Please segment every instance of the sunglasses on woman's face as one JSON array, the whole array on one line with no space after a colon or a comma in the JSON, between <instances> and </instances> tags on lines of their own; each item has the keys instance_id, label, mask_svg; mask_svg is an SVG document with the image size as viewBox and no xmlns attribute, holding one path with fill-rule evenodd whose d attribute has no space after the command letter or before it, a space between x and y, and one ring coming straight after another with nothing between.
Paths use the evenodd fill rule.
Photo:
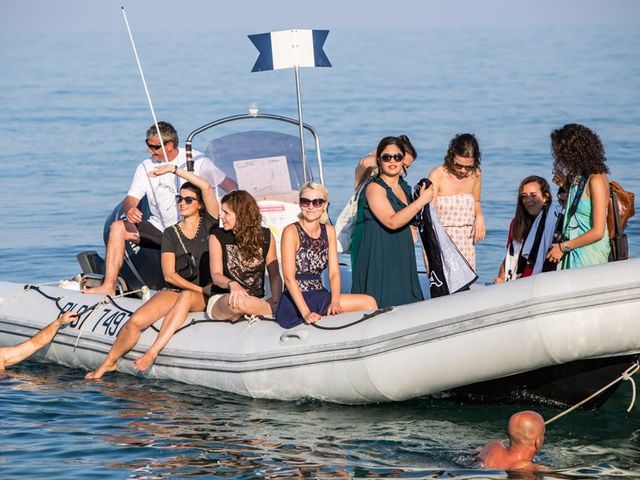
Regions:
<instances>
[{"instance_id":1,"label":"sunglasses on woman's face","mask_svg":"<svg viewBox=\"0 0 640 480\"><path fill-rule=\"evenodd\" d=\"M299 200L300 207L307 208L311 205L315 208L318 208L322 206L327 201L324 199L320 198L310 199L302 197Z\"/></svg>"},{"instance_id":2,"label":"sunglasses on woman's face","mask_svg":"<svg viewBox=\"0 0 640 480\"><path fill-rule=\"evenodd\" d=\"M474 170L475 168L475 164L471 165L464 165L454 161L453 163L455 168L459 170L470 171Z\"/></svg>"},{"instance_id":3,"label":"sunglasses on woman's face","mask_svg":"<svg viewBox=\"0 0 640 480\"><path fill-rule=\"evenodd\" d=\"M396 162L400 162L404 160L404 155L400 153L391 154L385 153L380 156L380 160L384 162L394 161Z\"/></svg>"},{"instance_id":4,"label":"sunglasses on woman's face","mask_svg":"<svg viewBox=\"0 0 640 480\"><path fill-rule=\"evenodd\" d=\"M187 205L191 205L194 201L198 201L197 197L193 197L177 195L176 194L175 199L177 204L179 204L183 202Z\"/></svg>"}]
</instances>

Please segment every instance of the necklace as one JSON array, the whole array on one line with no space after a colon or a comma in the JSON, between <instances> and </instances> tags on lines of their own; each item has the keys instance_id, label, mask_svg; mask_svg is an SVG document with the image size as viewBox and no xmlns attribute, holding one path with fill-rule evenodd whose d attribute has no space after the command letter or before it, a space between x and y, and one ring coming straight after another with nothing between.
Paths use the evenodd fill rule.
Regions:
<instances>
[{"instance_id":1,"label":"necklace","mask_svg":"<svg viewBox=\"0 0 640 480\"><path fill-rule=\"evenodd\" d=\"M198 223L196 227L194 235L191 238L184 232L182 227L178 223L178 227L181 233L187 240L192 241L196 239L200 230L202 220L202 216L200 216L198 220ZM182 223L186 226L186 224L183 219L183 222L179 222Z\"/></svg>"}]
</instances>

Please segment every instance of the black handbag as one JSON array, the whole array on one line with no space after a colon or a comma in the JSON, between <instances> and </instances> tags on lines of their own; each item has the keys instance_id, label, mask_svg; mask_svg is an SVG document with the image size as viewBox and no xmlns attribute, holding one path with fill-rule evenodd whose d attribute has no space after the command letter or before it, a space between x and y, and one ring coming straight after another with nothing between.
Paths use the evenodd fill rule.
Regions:
<instances>
[{"instance_id":1,"label":"black handbag","mask_svg":"<svg viewBox=\"0 0 640 480\"><path fill-rule=\"evenodd\" d=\"M629 250L628 239L626 234L620 234L611 239L611 257L612 261L625 260L629 258Z\"/></svg>"}]
</instances>

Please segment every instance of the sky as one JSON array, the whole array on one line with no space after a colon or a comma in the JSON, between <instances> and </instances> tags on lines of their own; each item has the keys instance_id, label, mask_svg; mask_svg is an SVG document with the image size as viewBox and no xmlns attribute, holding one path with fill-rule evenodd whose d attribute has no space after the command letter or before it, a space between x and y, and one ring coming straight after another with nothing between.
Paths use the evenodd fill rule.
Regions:
<instances>
[{"instance_id":1,"label":"sky","mask_svg":"<svg viewBox=\"0 0 640 480\"><path fill-rule=\"evenodd\" d=\"M1 0L0 28L1 32L22 31L50 32L63 31L109 31L122 28L120 6L136 17L136 28L140 30L171 30L198 29L239 30L255 32L270 31L292 28L340 28L397 30L439 27L494 27L509 28L523 26L588 26L595 25L626 26L640 26L640 0L379 0L124 0Z\"/></svg>"}]
</instances>

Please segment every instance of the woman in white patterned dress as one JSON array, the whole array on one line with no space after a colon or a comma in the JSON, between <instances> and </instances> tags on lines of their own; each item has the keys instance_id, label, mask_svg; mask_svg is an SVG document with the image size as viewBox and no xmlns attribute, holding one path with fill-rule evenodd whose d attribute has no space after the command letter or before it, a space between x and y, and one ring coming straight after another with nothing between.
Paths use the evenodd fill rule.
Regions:
<instances>
[{"instance_id":1,"label":"woman in white patterned dress","mask_svg":"<svg viewBox=\"0 0 640 480\"><path fill-rule=\"evenodd\" d=\"M482 177L480 166L481 153L474 134L464 133L455 136L451 141L443 164L433 169L429 174L429 178L434 184L434 205L440 222L460 251L474 270L476 266L475 243L484 239L486 231L485 222L480 202Z\"/></svg>"}]
</instances>

